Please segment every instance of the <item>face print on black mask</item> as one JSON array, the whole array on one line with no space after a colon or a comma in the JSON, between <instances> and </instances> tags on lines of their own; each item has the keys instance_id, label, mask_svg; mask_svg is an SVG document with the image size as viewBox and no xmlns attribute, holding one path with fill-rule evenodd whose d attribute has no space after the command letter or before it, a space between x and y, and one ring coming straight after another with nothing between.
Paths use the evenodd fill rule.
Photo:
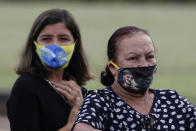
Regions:
<instances>
[{"instance_id":1,"label":"face print on black mask","mask_svg":"<svg viewBox=\"0 0 196 131\"><path fill-rule=\"evenodd\" d=\"M125 71L121 72L122 75L121 80L122 78L122 82L121 82L124 87L127 88L132 88L137 90L136 85L137 87L137 85L133 77L132 73L128 70L123 70Z\"/></svg>"},{"instance_id":2,"label":"face print on black mask","mask_svg":"<svg viewBox=\"0 0 196 131\"><path fill-rule=\"evenodd\" d=\"M110 62L111 64L118 69L119 69L119 71L117 79L118 83L120 84L122 88L129 92L139 94L144 94L146 91L150 86L152 82L153 78L153 74L155 73L156 69L156 65L152 66L144 67L124 68L119 68L116 64L111 61Z\"/></svg>"}]
</instances>

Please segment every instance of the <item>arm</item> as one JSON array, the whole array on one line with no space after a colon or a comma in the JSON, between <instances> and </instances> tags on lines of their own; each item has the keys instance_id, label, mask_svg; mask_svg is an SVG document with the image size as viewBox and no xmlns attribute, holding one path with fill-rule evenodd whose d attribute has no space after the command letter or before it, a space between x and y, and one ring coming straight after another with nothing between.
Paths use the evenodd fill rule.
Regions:
<instances>
[{"instance_id":1,"label":"arm","mask_svg":"<svg viewBox=\"0 0 196 131\"><path fill-rule=\"evenodd\" d=\"M76 124L76 125L73 130L74 131L102 131L97 129L96 129L89 125L85 123L80 123Z\"/></svg>"},{"instance_id":2,"label":"arm","mask_svg":"<svg viewBox=\"0 0 196 131\"><path fill-rule=\"evenodd\" d=\"M73 108L72 108L70 113L69 116L67 124L62 128L57 131L71 131L72 126L73 126L78 114L79 109L81 102L80 104L80 99L77 99L75 104Z\"/></svg>"},{"instance_id":3,"label":"arm","mask_svg":"<svg viewBox=\"0 0 196 131\"><path fill-rule=\"evenodd\" d=\"M82 105L79 112L78 117L72 129L72 131L75 130L90 130L97 131L104 130L107 128L108 118L107 120L108 112L107 114L108 109L105 104L106 102L102 95L101 97L97 91L92 91L86 96ZM101 98L103 99L100 99Z\"/></svg>"},{"instance_id":4,"label":"arm","mask_svg":"<svg viewBox=\"0 0 196 131\"><path fill-rule=\"evenodd\" d=\"M68 121L66 125L57 131L70 131L72 127L73 126L78 114L79 109L83 101L82 91L80 87L73 81L62 81L58 83L51 82L53 83L51 84L54 84L56 88L59 92L65 96L68 102L71 107L71 110L69 116Z\"/></svg>"}]
</instances>

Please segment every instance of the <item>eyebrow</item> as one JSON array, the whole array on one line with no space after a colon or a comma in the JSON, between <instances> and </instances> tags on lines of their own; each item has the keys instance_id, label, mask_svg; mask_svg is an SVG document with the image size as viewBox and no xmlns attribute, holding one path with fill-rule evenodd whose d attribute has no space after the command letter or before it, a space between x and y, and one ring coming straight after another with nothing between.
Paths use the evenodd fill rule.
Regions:
<instances>
[{"instance_id":1,"label":"eyebrow","mask_svg":"<svg viewBox=\"0 0 196 131\"><path fill-rule=\"evenodd\" d=\"M42 34L44 35L39 36L42 37L51 37L53 35Z\"/></svg>"},{"instance_id":2,"label":"eyebrow","mask_svg":"<svg viewBox=\"0 0 196 131\"><path fill-rule=\"evenodd\" d=\"M136 55L140 55L138 53L134 52L129 52L128 55L131 54ZM146 53L144 54L148 55L154 52L155 51L151 50Z\"/></svg>"},{"instance_id":3,"label":"eyebrow","mask_svg":"<svg viewBox=\"0 0 196 131\"><path fill-rule=\"evenodd\" d=\"M43 34L39 37L50 37L54 35L47 34ZM69 35L65 34L61 34L57 36L63 37L66 36L67 37L71 37Z\"/></svg>"},{"instance_id":4,"label":"eyebrow","mask_svg":"<svg viewBox=\"0 0 196 131\"><path fill-rule=\"evenodd\" d=\"M152 53L155 53L154 50L151 50L147 52L146 55L148 55Z\"/></svg>"},{"instance_id":5,"label":"eyebrow","mask_svg":"<svg viewBox=\"0 0 196 131\"><path fill-rule=\"evenodd\" d=\"M66 34L61 34L57 36L63 37L66 36L66 37L70 37L70 35Z\"/></svg>"},{"instance_id":6,"label":"eyebrow","mask_svg":"<svg viewBox=\"0 0 196 131\"><path fill-rule=\"evenodd\" d=\"M133 52L129 52L128 55L133 54L134 55L138 55L138 53Z\"/></svg>"}]
</instances>

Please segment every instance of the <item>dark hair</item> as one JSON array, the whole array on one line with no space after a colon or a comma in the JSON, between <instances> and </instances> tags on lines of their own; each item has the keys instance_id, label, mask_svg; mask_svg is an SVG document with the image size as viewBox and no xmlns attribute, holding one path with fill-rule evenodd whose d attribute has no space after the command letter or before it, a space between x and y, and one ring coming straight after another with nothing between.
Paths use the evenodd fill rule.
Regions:
<instances>
[{"instance_id":1,"label":"dark hair","mask_svg":"<svg viewBox=\"0 0 196 131\"><path fill-rule=\"evenodd\" d=\"M114 63L116 61L117 55L116 57L117 53L118 46L121 40L125 37L129 35L129 36L131 35L132 36L136 33L141 32L149 36L150 36L148 32L145 30L137 27L131 26L124 26L126 27L122 27L118 29L113 33L108 42L107 51L108 60L110 61L111 59ZM103 70L101 73L101 83L106 86L108 86L112 84L113 84L114 80L114 76L113 75L109 69L109 68L107 65L104 72Z\"/></svg>"},{"instance_id":2,"label":"dark hair","mask_svg":"<svg viewBox=\"0 0 196 131\"><path fill-rule=\"evenodd\" d=\"M78 85L82 86L83 85L84 85L86 81L92 79L92 76L89 70L87 60L82 47L81 35L80 34L79 28L72 15L67 11L63 9L49 9L51 10L47 10L39 15L35 21L32 27L27 40L26 45L23 51L21 59L19 65L16 69L16 73L20 75L25 73L28 72L32 74L46 78L50 73L42 64L38 56L35 51L35 46L33 43L34 40L36 40L40 33L43 29L45 27L48 25L57 24L55 23L63 22L67 28L68 28L72 35L76 44L74 52L71 60L67 68L64 70L63 79L67 80L71 79L76 81Z\"/></svg>"}]
</instances>

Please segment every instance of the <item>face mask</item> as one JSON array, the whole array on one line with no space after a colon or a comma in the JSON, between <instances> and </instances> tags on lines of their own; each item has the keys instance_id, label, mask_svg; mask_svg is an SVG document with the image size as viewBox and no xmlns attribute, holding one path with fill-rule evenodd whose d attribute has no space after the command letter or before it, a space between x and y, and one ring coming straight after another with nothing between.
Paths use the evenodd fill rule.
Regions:
<instances>
[{"instance_id":1,"label":"face mask","mask_svg":"<svg viewBox=\"0 0 196 131\"><path fill-rule=\"evenodd\" d=\"M142 94L144 94L148 88L149 88L151 84L153 79L153 75L156 71L156 65L152 66L144 67L124 68L119 68L116 64L111 61L110 62L113 66L119 70L118 76L117 79L118 83L127 91L131 93Z\"/></svg>"},{"instance_id":2,"label":"face mask","mask_svg":"<svg viewBox=\"0 0 196 131\"><path fill-rule=\"evenodd\" d=\"M68 66L74 51L75 45L75 43L71 45L67 46L60 46L55 44L51 45L41 45L34 41L34 43L36 47L36 52L38 55L41 61L44 66L56 69L64 69Z\"/></svg>"}]
</instances>

